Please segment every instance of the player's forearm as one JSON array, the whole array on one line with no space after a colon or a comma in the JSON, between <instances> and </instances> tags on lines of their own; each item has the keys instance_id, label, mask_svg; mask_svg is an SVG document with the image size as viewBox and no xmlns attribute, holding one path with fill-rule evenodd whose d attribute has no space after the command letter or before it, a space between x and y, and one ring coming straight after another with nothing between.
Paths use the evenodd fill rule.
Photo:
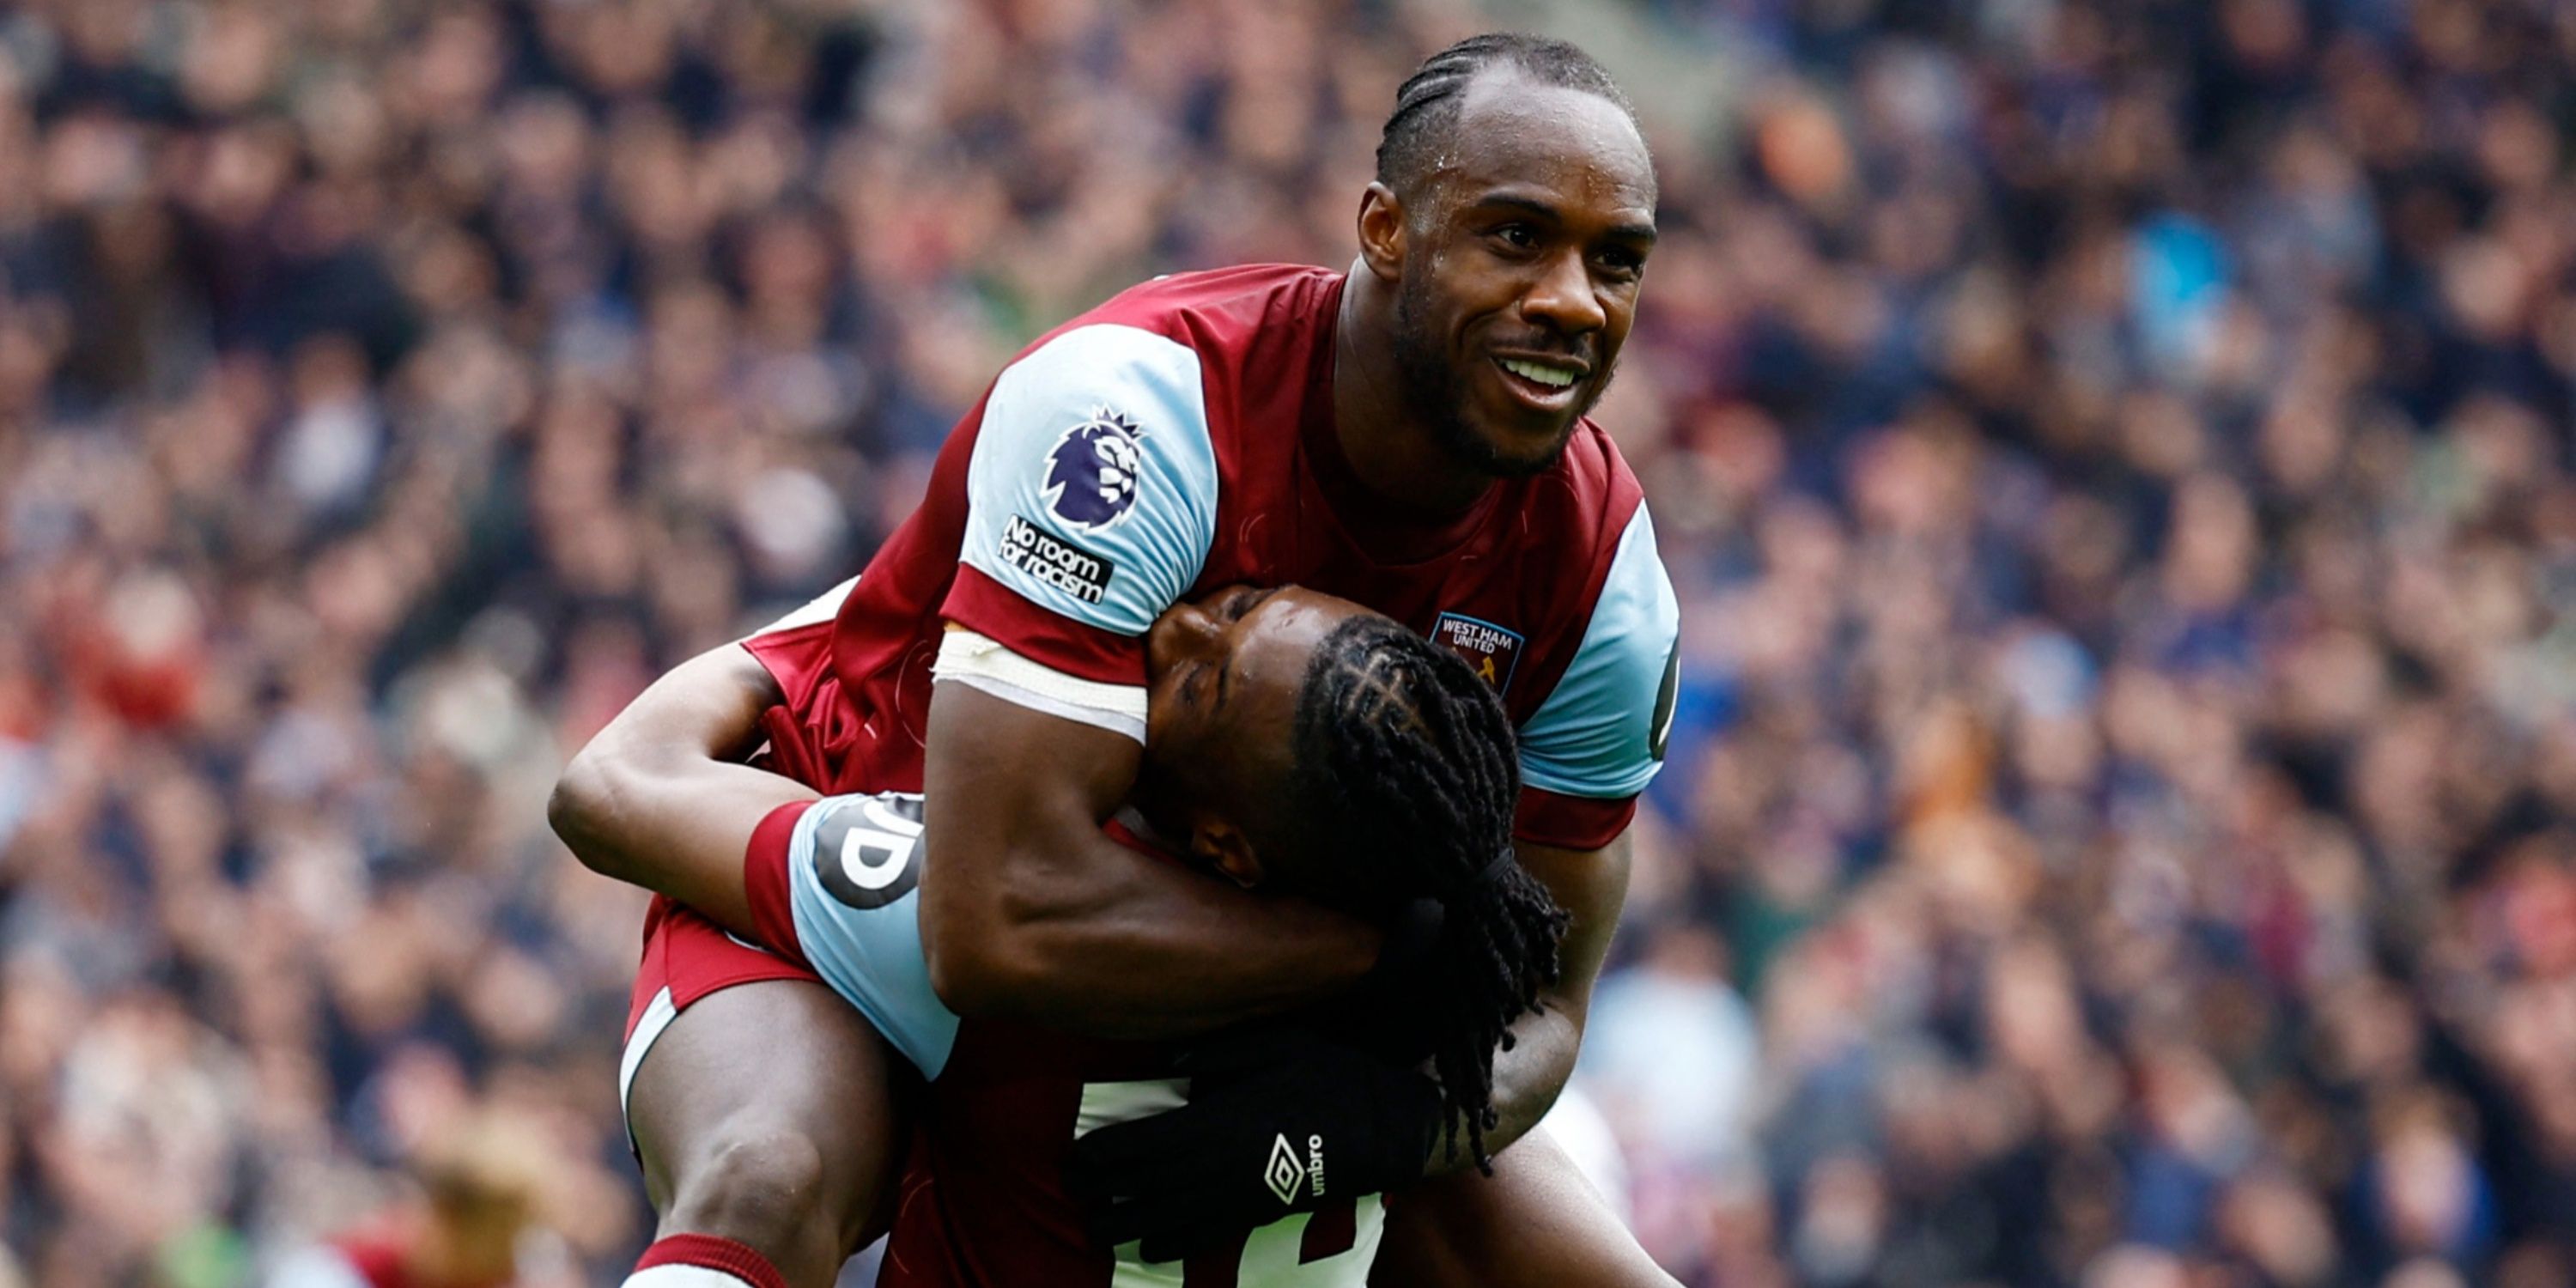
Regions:
<instances>
[{"instance_id":1,"label":"player's forearm","mask_svg":"<svg viewBox=\"0 0 2576 1288\"><path fill-rule=\"evenodd\" d=\"M1088 853L1027 856L973 918L961 918L932 937L931 967L943 999L958 1012L1023 1018L1094 1036L1139 1039L1185 1036L1291 1010L1343 992L1364 975L1378 953L1380 932L1362 922L1299 900L1257 897L1102 838L1079 847ZM925 890L939 878L943 854L926 865Z\"/></svg>"},{"instance_id":2,"label":"player's forearm","mask_svg":"<svg viewBox=\"0 0 2576 1288\"><path fill-rule=\"evenodd\" d=\"M930 710L924 790L925 830L920 911L926 963L941 1000L962 1015L1012 1016L1096 1036L1140 1038L1186 1035L1292 1009L1347 989L1374 963L1380 936L1371 926L1299 901L1262 897L1113 841L1100 828L1133 788L1142 750L1127 736L1036 713L963 684L938 684Z\"/></svg>"},{"instance_id":3,"label":"player's forearm","mask_svg":"<svg viewBox=\"0 0 2576 1288\"><path fill-rule=\"evenodd\" d=\"M1597 851L1579 851L1522 843L1518 848L1522 864L1568 912L1571 921L1559 947L1558 982L1541 994L1541 1008L1520 1017L1513 1027L1514 1045L1496 1056L1493 1104L1500 1122L1485 1134L1488 1151L1498 1151L1528 1132L1551 1108L1574 1070L1591 997L1623 905L1632 853L1630 840L1624 833Z\"/></svg>"},{"instance_id":4,"label":"player's forearm","mask_svg":"<svg viewBox=\"0 0 2576 1288\"><path fill-rule=\"evenodd\" d=\"M731 645L683 664L646 691L576 755L560 777L549 800L548 821L576 858L596 872L685 901L737 933L750 933L742 876L744 849L757 822L779 804L816 794L792 780L734 762L758 741L759 713L776 700L775 685L755 660Z\"/></svg>"},{"instance_id":5,"label":"player's forearm","mask_svg":"<svg viewBox=\"0 0 2576 1288\"><path fill-rule=\"evenodd\" d=\"M1580 1015L1560 1002L1552 1002L1546 1010L1524 1015L1513 1027L1514 1045L1510 1050L1499 1052L1495 1061L1493 1104L1499 1122L1485 1132L1485 1148L1495 1154L1527 1134L1547 1114L1569 1080L1576 1061L1582 1034ZM1443 1172L1473 1165L1463 1151L1451 1161L1435 1150L1433 1172Z\"/></svg>"},{"instance_id":6,"label":"player's forearm","mask_svg":"<svg viewBox=\"0 0 2576 1288\"><path fill-rule=\"evenodd\" d=\"M745 850L760 820L782 803L813 799L816 792L792 780L747 766L699 758L653 765L620 764L589 780L569 770L550 801L549 821L573 855L589 869L689 905L730 931L748 938L759 933L750 913L743 874Z\"/></svg>"}]
</instances>

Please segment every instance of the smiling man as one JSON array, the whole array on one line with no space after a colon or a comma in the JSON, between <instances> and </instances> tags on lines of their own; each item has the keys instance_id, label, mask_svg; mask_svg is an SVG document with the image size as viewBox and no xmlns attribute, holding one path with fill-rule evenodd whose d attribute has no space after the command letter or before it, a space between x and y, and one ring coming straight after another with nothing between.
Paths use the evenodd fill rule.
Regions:
<instances>
[{"instance_id":1,"label":"smiling man","mask_svg":"<svg viewBox=\"0 0 2576 1288\"><path fill-rule=\"evenodd\" d=\"M1658 768L1678 622L1637 481L1586 412L1606 386L1634 315L1653 230L1654 170L1627 104L1597 64L1563 43L1496 34L1435 54L1401 90L1356 220L1361 254L1348 272L1260 265L1157 279L1057 328L1007 366L943 448L923 503L850 588L746 644L776 682L816 789L925 792L916 962L959 1022L906 1169L886 1283L1352 1285L1368 1274L1379 1216L1351 1196L1390 1193L1380 1283L1654 1283L1634 1252L1561 1227L1562 1155L1508 1146L1537 1123L1570 1073L1588 999L1624 895L1634 798ZM1405 982L1406 934L1292 898L1260 898L1141 855L1100 830L1135 787L1146 730L1147 629L1174 602L1233 583L1304 586L1360 602L1466 657L1518 726L1521 781L1512 849L1572 917L1558 978L1494 1064L1492 1108L1457 1161L1390 1144L1428 1139L1422 1099L1318 1041L1258 1076L1183 1085L1140 1068L1157 1093L1086 1079L1060 1054L1066 1038L1179 1039L1321 1002L1367 980ZM631 1123L663 1223L644 1275L680 1267L749 1284L825 1283L883 1194L894 1141L884 1047L800 966L744 945L686 907L661 900L651 916L625 1065ZM654 790L647 756L584 755L557 800L567 837L601 832L582 817ZM786 816L754 833L752 864L773 867L795 828ZM1088 1176L1105 1241L1087 1237L1066 1165ZM1196 1256L1156 1265L1131 1238L1147 1229ZM1326 810L1300 828L1370 827L1365 811ZM1222 859L1223 835L1192 836L1199 858ZM1497 1151L1492 1181L1463 1164Z\"/></svg>"},{"instance_id":2,"label":"smiling man","mask_svg":"<svg viewBox=\"0 0 2576 1288\"><path fill-rule=\"evenodd\" d=\"M1403 415L1419 424L1442 452L1486 477L1521 478L1548 470L1607 383L1633 317L1645 260L1656 239L1654 170L1623 101L1545 80L1520 66L1482 75L1466 68L1409 84L1390 123L1361 219L1366 274L1352 274L1345 354L1359 361L1372 387L1394 382ZM1449 478L1450 495L1425 498L1430 508L1461 503L1475 493L1470 476ZM1394 270L1392 306L1385 301L1387 267ZM1570 242L1582 248L1580 260L1561 254Z\"/></svg>"}]
</instances>

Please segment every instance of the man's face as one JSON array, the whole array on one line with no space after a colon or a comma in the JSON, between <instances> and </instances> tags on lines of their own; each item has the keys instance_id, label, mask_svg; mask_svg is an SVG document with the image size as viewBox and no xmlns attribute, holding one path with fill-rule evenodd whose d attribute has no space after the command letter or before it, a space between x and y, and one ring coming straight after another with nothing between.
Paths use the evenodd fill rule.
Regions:
<instances>
[{"instance_id":1,"label":"man's face","mask_svg":"<svg viewBox=\"0 0 2576 1288\"><path fill-rule=\"evenodd\" d=\"M1396 359L1410 408L1460 461L1503 478L1533 475L1552 464L1579 420L1606 388L1633 319L1646 256L1653 246L1655 186L1650 159L1633 125L1616 105L1592 93L1540 84L1500 69L1469 84L1437 159L1406 200L1404 253L1395 311Z\"/></svg>"},{"instance_id":2,"label":"man's face","mask_svg":"<svg viewBox=\"0 0 2576 1288\"><path fill-rule=\"evenodd\" d=\"M1294 720L1303 680L1318 648L1340 623L1368 611L1348 601L1295 587L1270 590L1234 586L1170 608L1146 634L1149 695L1146 759L1136 791L1135 802L1158 831L1178 843L1208 818L1224 818L1251 838L1273 869L1285 858L1283 801L1291 772Z\"/></svg>"}]
</instances>

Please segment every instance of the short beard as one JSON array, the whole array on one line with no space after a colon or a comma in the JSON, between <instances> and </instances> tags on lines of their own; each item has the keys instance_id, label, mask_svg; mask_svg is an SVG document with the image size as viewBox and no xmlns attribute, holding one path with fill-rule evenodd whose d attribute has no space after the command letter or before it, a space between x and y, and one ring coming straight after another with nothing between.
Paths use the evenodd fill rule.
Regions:
<instances>
[{"instance_id":1,"label":"short beard","mask_svg":"<svg viewBox=\"0 0 2576 1288\"><path fill-rule=\"evenodd\" d=\"M1552 469L1572 435L1572 424L1547 451L1529 459L1501 455L1488 440L1476 433L1463 416L1462 380L1424 318L1430 298L1428 276L1406 273L1400 285L1394 312L1393 354L1402 397L1411 416L1427 428L1435 444L1454 459L1481 475L1506 481L1533 477ZM1576 410L1575 420L1588 412L1598 396L1598 390Z\"/></svg>"}]
</instances>

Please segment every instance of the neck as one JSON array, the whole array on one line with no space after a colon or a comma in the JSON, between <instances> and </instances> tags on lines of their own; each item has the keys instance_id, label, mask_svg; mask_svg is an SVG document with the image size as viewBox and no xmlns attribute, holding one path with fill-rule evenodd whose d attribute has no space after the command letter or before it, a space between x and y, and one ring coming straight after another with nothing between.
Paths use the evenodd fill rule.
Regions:
<instances>
[{"instance_id":1,"label":"neck","mask_svg":"<svg viewBox=\"0 0 2576 1288\"><path fill-rule=\"evenodd\" d=\"M1356 479L1372 494L1395 507L1433 518L1452 516L1468 510L1493 484L1494 480L1462 464L1440 446L1430 429L1408 410L1395 355L1393 287L1358 262L1348 274L1336 327L1333 396L1336 440Z\"/></svg>"}]
</instances>

